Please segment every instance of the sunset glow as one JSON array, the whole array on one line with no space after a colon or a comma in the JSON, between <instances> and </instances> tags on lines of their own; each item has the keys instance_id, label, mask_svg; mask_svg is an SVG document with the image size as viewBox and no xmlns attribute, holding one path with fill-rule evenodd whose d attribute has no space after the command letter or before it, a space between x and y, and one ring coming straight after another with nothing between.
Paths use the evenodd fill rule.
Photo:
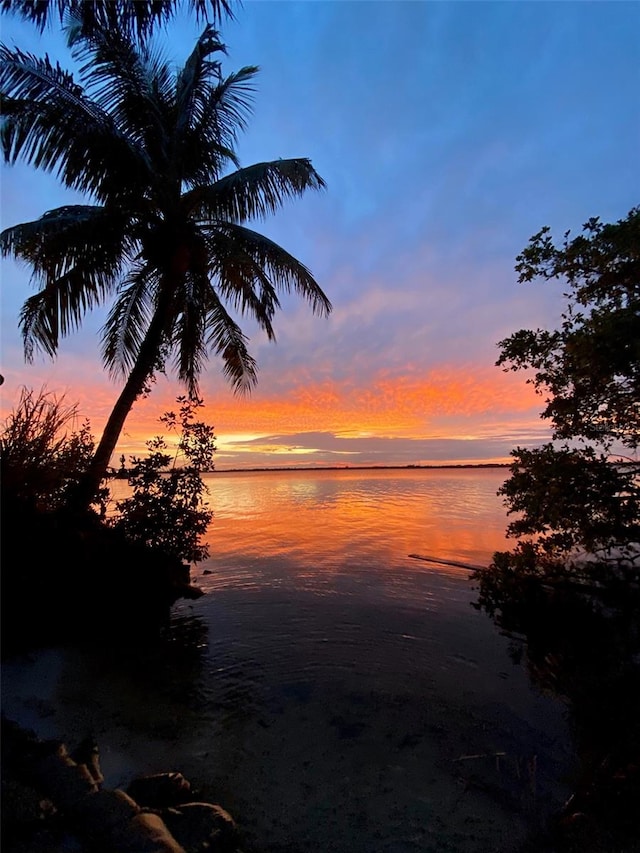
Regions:
<instances>
[{"instance_id":1,"label":"sunset glow","mask_svg":"<svg viewBox=\"0 0 640 853\"><path fill-rule=\"evenodd\" d=\"M392 379L386 370L359 389L354 381L331 385L328 381L318 386L294 384L289 395L275 396L260 385L250 397L236 397L224 386L204 397L204 404L197 417L215 426L219 468L292 465L443 464L453 462L505 462L515 442L543 435L544 427L538 420L540 399L521 378L495 370L450 367L443 367L420 379L408 373ZM146 439L161 433L170 441L158 419L165 411L176 410L175 383L161 377L156 384L150 397L135 404L119 444L116 456L144 453ZM99 386L75 386L70 400L78 401L80 412L94 412L90 420L93 433L100 431L118 388L101 382Z\"/></svg>"}]
</instances>

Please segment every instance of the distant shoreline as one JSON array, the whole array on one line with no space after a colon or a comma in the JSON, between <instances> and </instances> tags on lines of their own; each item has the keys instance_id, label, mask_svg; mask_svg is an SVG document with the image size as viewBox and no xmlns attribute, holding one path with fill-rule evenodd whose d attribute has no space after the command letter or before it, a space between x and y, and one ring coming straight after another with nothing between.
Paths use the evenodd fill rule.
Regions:
<instances>
[{"instance_id":1,"label":"distant shoreline","mask_svg":"<svg viewBox=\"0 0 640 853\"><path fill-rule=\"evenodd\" d=\"M375 471L398 470L440 470L479 469L502 469L510 467L510 463L460 463L458 464L428 465L409 464L405 465L359 465L304 467L296 466L236 468L218 468L202 473L211 474L242 473L300 472L329 471ZM124 468L108 472L106 476L107 479L126 479L129 469Z\"/></svg>"},{"instance_id":2,"label":"distant shoreline","mask_svg":"<svg viewBox=\"0 0 640 853\"><path fill-rule=\"evenodd\" d=\"M356 465L304 467L298 466L263 467L241 468L216 468L209 473L214 474L260 472L298 472L321 471L356 471L379 470L431 470L454 469L464 469L509 468L511 463L455 463L457 464L427 465L410 464L406 465Z\"/></svg>"},{"instance_id":3,"label":"distant shoreline","mask_svg":"<svg viewBox=\"0 0 640 853\"><path fill-rule=\"evenodd\" d=\"M352 465L308 467L294 466L236 468L215 468L211 471L203 472L209 474L244 473L295 472L334 471L375 471L398 470L437 470L484 469L509 469L512 463L452 463L440 465L434 464L380 465ZM110 470L106 475L107 479L125 479L129 469ZM636 465L640 466L640 462L626 461L624 465Z\"/></svg>"},{"instance_id":4,"label":"distant shoreline","mask_svg":"<svg viewBox=\"0 0 640 853\"><path fill-rule=\"evenodd\" d=\"M513 463L507 462L503 463L458 463L440 464L374 465L352 465L308 467L296 466L263 467L241 468L215 468L208 473L213 474L259 472L295 472L326 471L409 470L437 470L480 469L509 469ZM627 466L640 466L640 461L625 460L621 462L612 461L612 464L621 464Z\"/></svg>"}]
</instances>

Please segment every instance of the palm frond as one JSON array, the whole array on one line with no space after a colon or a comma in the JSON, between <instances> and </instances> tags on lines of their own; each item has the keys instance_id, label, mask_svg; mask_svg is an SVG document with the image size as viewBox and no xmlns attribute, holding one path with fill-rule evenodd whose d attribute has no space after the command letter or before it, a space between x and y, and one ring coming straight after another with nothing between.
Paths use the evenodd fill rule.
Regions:
<instances>
[{"instance_id":1,"label":"palm frond","mask_svg":"<svg viewBox=\"0 0 640 853\"><path fill-rule=\"evenodd\" d=\"M259 292L259 299L267 305L278 306L276 294L294 292L306 299L311 305L313 313L326 317L332 310L331 302L320 287L308 268L279 245L265 236L246 227L235 223L220 223L211 228L211 239L216 240L225 247L224 253L218 249L219 264L212 270L219 279L222 291L227 297L231 296L237 269L241 269L244 279L250 279Z\"/></svg>"},{"instance_id":2,"label":"palm frond","mask_svg":"<svg viewBox=\"0 0 640 853\"><path fill-rule=\"evenodd\" d=\"M245 393L250 391L257 381L257 365L253 357L249 354L246 343L247 339L235 321L229 315L213 287L209 285L207 292L207 302L204 307L206 320L206 343L208 348L223 359L223 374L237 393Z\"/></svg>"},{"instance_id":3,"label":"palm frond","mask_svg":"<svg viewBox=\"0 0 640 853\"><path fill-rule=\"evenodd\" d=\"M154 304L154 286L157 280L155 273L142 264L136 264L122 283L118 297L111 309L102 331L102 360L113 378L124 376L134 365L151 320Z\"/></svg>"},{"instance_id":4,"label":"palm frond","mask_svg":"<svg viewBox=\"0 0 640 853\"><path fill-rule=\"evenodd\" d=\"M226 47L220 40L219 33L211 26L207 26L197 41L195 47L178 76L176 82L176 111L177 115L176 130L179 134L194 123L198 116L202 116L202 104L211 87L212 78L218 83L221 78L221 66L219 61L213 61L208 58L213 54L219 52L226 53Z\"/></svg>"},{"instance_id":5,"label":"palm frond","mask_svg":"<svg viewBox=\"0 0 640 853\"><path fill-rule=\"evenodd\" d=\"M188 5L195 13L198 19L206 20L210 20L215 23L222 20L226 17L233 21L235 18L233 7L234 0L188 0ZM241 0L236 0L237 5L241 6Z\"/></svg>"},{"instance_id":6,"label":"palm frond","mask_svg":"<svg viewBox=\"0 0 640 853\"><path fill-rule=\"evenodd\" d=\"M108 209L102 206L86 205L68 205L47 212L39 219L7 228L0 235L0 251L4 257L11 256L29 263L35 278L44 284L69 272L73 267L83 264L88 278L100 274L117 278L123 264L135 249L135 240L126 211L119 208Z\"/></svg>"},{"instance_id":7,"label":"palm frond","mask_svg":"<svg viewBox=\"0 0 640 853\"><path fill-rule=\"evenodd\" d=\"M54 171L67 187L92 194L101 201L105 199L107 186L112 197L131 195L148 168L145 152L124 135L114 121L101 107L87 96L83 88L75 82L73 75L50 63L47 57L40 59L30 54L0 46L0 89L2 93L2 112L1 141L5 162L13 164L21 159L45 171Z\"/></svg>"},{"instance_id":8,"label":"palm frond","mask_svg":"<svg viewBox=\"0 0 640 853\"><path fill-rule=\"evenodd\" d=\"M264 269L245 251L245 247L240 235L231 234L226 228L223 233L215 232L209 240L209 253L211 260L209 274L216 283L216 289L226 304L231 306L243 316L252 316L271 341L275 341L276 337L272 322L274 315L280 304L276 290Z\"/></svg>"},{"instance_id":9,"label":"palm frond","mask_svg":"<svg viewBox=\"0 0 640 853\"><path fill-rule=\"evenodd\" d=\"M50 97L52 91L57 91L64 94L68 100L76 99L80 103L83 98L83 88L76 84L72 73L65 70L57 62L53 65L47 54L42 58L16 48L12 50L4 45L0 45L0 84L3 90L12 96L29 100L39 100L43 97Z\"/></svg>"},{"instance_id":10,"label":"palm frond","mask_svg":"<svg viewBox=\"0 0 640 853\"><path fill-rule=\"evenodd\" d=\"M203 368L207 355L206 314L202 307L208 304L210 284L206 275L188 274L185 278L182 290L181 309L174 326L172 340L175 353L174 365L180 379L187 387L190 396L198 396L198 378Z\"/></svg>"},{"instance_id":11,"label":"palm frond","mask_svg":"<svg viewBox=\"0 0 640 853\"><path fill-rule=\"evenodd\" d=\"M216 182L229 163L238 170L240 164L234 149L240 132L244 130L253 108L253 96L255 89L252 80L258 70L256 66L248 66L222 80L214 87L203 85L192 102L189 123L181 126L177 141L179 146L175 154L181 158L183 182L189 187L196 187Z\"/></svg>"},{"instance_id":12,"label":"palm frond","mask_svg":"<svg viewBox=\"0 0 640 853\"><path fill-rule=\"evenodd\" d=\"M11 12L33 22L41 32L56 18L63 24L68 13L81 15L83 35L89 36L97 29L117 29L143 39L151 36L157 26L165 25L178 10L180 4L173 0L105 0L29 0L1 0L0 9L3 13ZM187 6L196 14L197 19L219 21L225 17L234 20L233 0L188 0Z\"/></svg>"},{"instance_id":13,"label":"palm frond","mask_svg":"<svg viewBox=\"0 0 640 853\"><path fill-rule=\"evenodd\" d=\"M23 305L19 317L19 327L22 334L25 360L29 363L33 361L35 350L39 350L48 356L52 358L57 354L59 339L59 327L57 305L57 301L54 294L49 291L43 291L27 299Z\"/></svg>"},{"instance_id":14,"label":"palm frond","mask_svg":"<svg viewBox=\"0 0 640 853\"><path fill-rule=\"evenodd\" d=\"M286 200L301 196L308 190L320 190L326 186L324 181L312 167L310 160L303 158L258 163L238 170L205 187L198 187L184 194L183 205L201 219L243 222L255 219L264 219L281 208Z\"/></svg>"},{"instance_id":15,"label":"palm frond","mask_svg":"<svg viewBox=\"0 0 640 853\"><path fill-rule=\"evenodd\" d=\"M258 66L245 66L221 80L217 86L209 92L203 102L199 129L205 138L210 138L213 132L218 143L232 148L241 132L246 129L248 121L253 111L253 99L255 91L253 79L259 71Z\"/></svg>"},{"instance_id":16,"label":"palm frond","mask_svg":"<svg viewBox=\"0 0 640 853\"><path fill-rule=\"evenodd\" d=\"M110 277L93 276L90 280L81 268L75 267L68 270L65 274L50 282L36 294L26 300L20 312L19 323L23 338L25 357L27 361L32 361L35 349L39 349L52 358L57 352L60 337L64 337L80 327L85 314L103 301L105 292L110 289L112 282Z\"/></svg>"},{"instance_id":17,"label":"palm frond","mask_svg":"<svg viewBox=\"0 0 640 853\"><path fill-rule=\"evenodd\" d=\"M158 148L167 132L163 111L168 101L173 101L174 77L166 60L146 44L139 45L125 32L115 29L105 30L99 29L89 38L80 38L73 48L73 56L82 63L80 71L88 93L104 112L111 116L123 134L152 150Z\"/></svg>"},{"instance_id":18,"label":"palm frond","mask_svg":"<svg viewBox=\"0 0 640 853\"><path fill-rule=\"evenodd\" d=\"M118 215L112 216L102 208L87 206L67 206L47 213L38 220L6 229L0 236L0 247L4 256L11 255L30 264L33 281L42 289L24 303L19 323L22 332L26 359L32 360L35 348L52 357L57 351L59 340L78 327L87 311L102 303L118 281L122 266L131 249L126 230L126 218Z\"/></svg>"}]
</instances>

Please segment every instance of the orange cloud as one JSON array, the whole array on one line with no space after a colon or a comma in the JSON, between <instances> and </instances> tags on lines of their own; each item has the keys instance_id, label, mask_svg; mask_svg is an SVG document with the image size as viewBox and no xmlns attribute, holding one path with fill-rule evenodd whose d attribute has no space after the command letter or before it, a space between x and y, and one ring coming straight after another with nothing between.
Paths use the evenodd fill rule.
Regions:
<instances>
[{"instance_id":1,"label":"orange cloud","mask_svg":"<svg viewBox=\"0 0 640 853\"><path fill-rule=\"evenodd\" d=\"M259 387L250 398L238 398L224 390L219 397L208 397L201 417L213 424L221 440L229 433L256 437L268 435L318 431L328 431L342 435L417 438L486 436L504 430L504 424L522 420L537 424L540 399L521 377L484 368L443 366L420 376L416 370L394 377L383 371L365 386L359 387L349 381L339 384L327 380L314 384L307 382L294 386L288 394L279 397ZM159 432L158 414L176 405L168 384L163 382L148 399L137 404L126 427L130 439L139 440Z\"/></svg>"},{"instance_id":2,"label":"orange cloud","mask_svg":"<svg viewBox=\"0 0 640 853\"><path fill-rule=\"evenodd\" d=\"M239 452L243 442L266 436L311 432L328 432L348 438L368 437L413 439L452 438L470 440L501 435L513 430L539 429L540 399L521 376L482 366L441 365L426 372L408 364L402 372L380 371L362 385L349 378L339 383L326 379L313 383L307 370L286 377L290 390L281 395L269 390L268 385L260 385L249 397L236 397L220 382L216 393L208 393L200 418L214 425L220 450L225 456ZM175 397L181 392L176 383L160 376L148 398L137 401L126 423L116 454L144 453L146 439L160 433L169 438L158 419L163 412L176 408ZM74 392L66 391L68 402L78 402L80 419L89 418L93 434L99 435L118 393L118 387L101 377L92 384L74 384ZM314 449L283 446L258 447L254 445L252 451L278 455L285 452L302 455Z\"/></svg>"},{"instance_id":3,"label":"orange cloud","mask_svg":"<svg viewBox=\"0 0 640 853\"><path fill-rule=\"evenodd\" d=\"M248 400L207 401L214 419L221 425L233 425L234 431L272 432L276 431L329 430L336 432L372 433L383 436L404 436L423 437L440 434L442 425L450 426L452 421L465 422L506 413L532 415L540 406L540 401L530 386L514 375L481 368L459 367L442 367L420 375L414 370L394 377L382 371L364 386L357 386L349 380L339 385L326 380L314 385L306 384L294 387L286 397L263 396L259 391Z\"/></svg>"}]
</instances>

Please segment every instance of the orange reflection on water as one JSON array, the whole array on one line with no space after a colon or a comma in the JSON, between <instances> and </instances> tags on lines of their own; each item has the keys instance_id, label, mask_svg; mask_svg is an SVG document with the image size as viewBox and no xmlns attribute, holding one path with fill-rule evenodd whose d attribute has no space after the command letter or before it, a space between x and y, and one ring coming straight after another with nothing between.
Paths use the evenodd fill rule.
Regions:
<instances>
[{"instance_id":1,"label":"orange reflection on water","mask_svg":"<svg viewBox=\"0 0 640 853\"><path fill-rule=\"evenodd\" d=\"M420 554L477 564L487 564L494 551L508 547L505 537L506 515L496 491L506 476L505 469L367 470L355 470L220 473L209 476L210 500L215 516L207 536L211 552L208 569L224 568L235 559L270 560L274 558L289 560L324 571L341 571L351 563L391 567L395 565L411 566L417 571L426 571L426 564L409 559L409 554ZM429 570L445 570L430 565Z\"/></svg>"}]
</instances>

